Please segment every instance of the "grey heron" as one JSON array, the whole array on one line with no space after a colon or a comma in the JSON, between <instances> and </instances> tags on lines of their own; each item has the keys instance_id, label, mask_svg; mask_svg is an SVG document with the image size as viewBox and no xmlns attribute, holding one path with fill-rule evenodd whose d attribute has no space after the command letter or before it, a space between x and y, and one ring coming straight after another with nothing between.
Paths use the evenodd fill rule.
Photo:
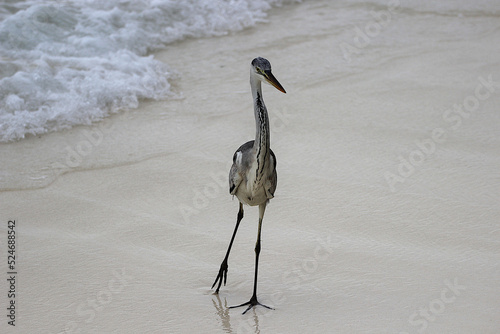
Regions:
<instances>
[{"instance_id":1,"label":"grey heron","mask_svg":"<svg viewBox=\"0 0 500 334\"><path fill-rule=\"evenodd\" d=\"M240 223L243 217L243 204L254 206L259 206L259 216L257 240L255 247L255 269L253 295L248 302L233 307L248 306L243 313L244 314L254 306L259 305L271 309L257 300L257 283L259 256L261 248L261 230L263 218L267 203L272 199L277 185L276 158L270 147L270 131L268 114L262 96L261 82L269 83L282 92L287 93L271 72L271 65L267 59L257 57L251 62L250 73L250 82L254 106L254 111L256 126L256 138L240 146L233 155L233 163L229 175L229 193L239 199L239 211L237 215L237 221L224 259L221 264L219 272L213 284L212 289L218 283L215 293L218 293L222 283L226 284L228 267L228 259L231 248Z\"/></svg>"}]
</instances>

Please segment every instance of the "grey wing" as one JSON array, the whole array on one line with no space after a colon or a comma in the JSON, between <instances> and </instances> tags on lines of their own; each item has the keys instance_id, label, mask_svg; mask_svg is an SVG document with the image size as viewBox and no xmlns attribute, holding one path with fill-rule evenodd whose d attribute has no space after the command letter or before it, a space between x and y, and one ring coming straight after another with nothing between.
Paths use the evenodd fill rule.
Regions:
<instances>
[{"instance_id":1,"label":"grey wing","mask_svg":"<svg viewBox=\"0 0 500 334\"><path fill-rule=\"evenodd\" d=\"M249 141L239 147L236 151L233 156L233 163L229 175L229 191L231 195L235 195L238 188L242 181L244 177L245 167L246 162L244 158L244 153L250 151L253 147L254 141Z\"/></svg>"},{"instance_id":2,"label":"grey wing","mask_svg":"<svg viewBox=\"0 0 500 334\"><path fill-rule=\"evenodd\" d=\"M242 180L240 173L238 173L238 168L237 166L234 162L230 170L229 177L229 191L231 195L235 195L236 191Z\"/></svg>"}]
</instances>

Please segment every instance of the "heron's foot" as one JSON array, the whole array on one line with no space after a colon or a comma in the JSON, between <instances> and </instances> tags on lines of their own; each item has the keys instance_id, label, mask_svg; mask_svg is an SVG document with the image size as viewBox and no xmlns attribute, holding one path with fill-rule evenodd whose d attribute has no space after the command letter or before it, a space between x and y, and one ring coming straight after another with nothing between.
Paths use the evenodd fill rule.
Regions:
<instances>
[{"instance_id":1,"label":"heron's foot","mask_svg":"<svg viewBox=\"0 0 500 334\"><path fill-rule=\"evenodd\" d=\"M268 309L274 310L274 308L270 307L260 303L257 299L256 295L254 295L249 301L240 305L228 307L231 308L236 308L249 305L248 306L242 314L244 315L245 313L255 306L259 305L264 307Z\"/></svg>"},{"instance_id":2,"label":"heron's foot","mask_svg":"<svg viewBox=\"0 0 500 334\"><path fill-rule=\"evenodd\" d=\"M220 288L222 284L223 281L226 286L227 276L228 267L227 260L225 259L221 264L218 275L217 276L211 288L213 289L216 284L218 283L217 290L216 288L215 294L218 294Z\"/></svg>"}]
</instances>

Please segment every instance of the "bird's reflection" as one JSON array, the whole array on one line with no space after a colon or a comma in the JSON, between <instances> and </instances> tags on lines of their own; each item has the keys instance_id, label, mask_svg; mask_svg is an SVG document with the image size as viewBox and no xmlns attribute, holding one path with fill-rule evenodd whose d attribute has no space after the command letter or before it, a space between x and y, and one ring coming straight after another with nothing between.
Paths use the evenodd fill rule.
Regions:
<instances>
[{"instance_id":1,"label":"bird's reflection","mask_svg":"<svg viewBox=\"0 0 500 334\"><path fill-rule=\"evenodd\" d=\"M224 305L222 305L222 302L220 298L219 294L213 294L212 302L216 310L217 315L220 317L222 326L225 333L234 333L231 327L231 324L229 312L229 308L227 304L227 301L224 297Z\"/></svg>"},{"instance_id":2,"label":"bird's reflection","mask_svg":"<svg viewBox=\"0 0 500 334\"><path fill-rule=\"evenodd\" d=\"M212 301L216 311L216 313L220 318L222 327L225 333L235 334L244 333L251 333L260 334L259 319L259 315L255 308L252 308L246 315L241 315L241 312L235 313L241 316L236 326L233 326L231 322L230 310L225 297L223 302L218 294L213 294ZM233 324L234 325L234 319Z\"/></svg>"},{"instance_id":3,"label":"bird's reflection","mask_svg":"<svg viewBox=\"0 0 500 334\"><path fill-rule=\"evenodd\" d=\"M256 312L255 308L254 307L252 311L253 313L254 324L255 332L256 334L260 334L259 322L259 318Z\"/></svg>"}]
</instances>

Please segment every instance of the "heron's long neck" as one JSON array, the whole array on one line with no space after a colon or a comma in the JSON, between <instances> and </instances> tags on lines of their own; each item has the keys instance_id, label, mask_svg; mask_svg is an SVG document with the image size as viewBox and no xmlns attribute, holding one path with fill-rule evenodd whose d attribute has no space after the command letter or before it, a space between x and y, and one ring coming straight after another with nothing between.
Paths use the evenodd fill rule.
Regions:
<instances>
[{"instance_id":1,"label":"heron's long neck","mask_svg":"<svg viewBox=\"0 0 500 334\"><path fill-rule=\"evenodd\" d=\"M257 156L262 155L266 158L269 154L270 140L269 122L267 110L262 97L261 82L251 77L250 81L252 90L252 94L254 102L254 110L256 125L256 136L254 146L257 150Z\"/></svg>"}]
</instances>

